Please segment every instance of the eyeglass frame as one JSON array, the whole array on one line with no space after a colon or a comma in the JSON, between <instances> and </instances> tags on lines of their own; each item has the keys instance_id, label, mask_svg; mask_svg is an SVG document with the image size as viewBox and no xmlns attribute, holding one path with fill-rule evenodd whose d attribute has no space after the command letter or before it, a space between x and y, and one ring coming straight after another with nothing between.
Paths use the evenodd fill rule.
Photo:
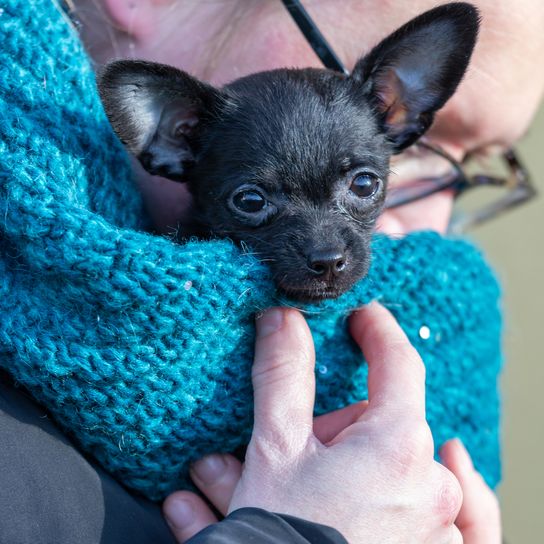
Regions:
<instances>
[{"instance_id":1,"label":"eyeglass frame","mask_svg":"<svg viewBox=\"0 0 544 544\"><path fill-rule=\"evenodd\" d=\"M507 177L499 177L484 173L470 174L466 171L465 164L470 162L470 156L461 163L440 147L423 139L413 145L418 148L424 149L441 157L449 162L455 175L441 178L437 177L420 186L419 191L415 190L413 195L395 199L395 192L389 193L386 199L386 209L393 209L420 200L437 193L446 190L452 191L455 199L473 188L485 186L492 187L503 187L509 189L507 194L472 213L454 216L451 221L447 231L453 234L462 233L468 229L495 218L502 213L529 201L538 194L527 170L520 160L515 150L511 148L500 154L498 158L503 162L509 173Z\"/></svg>"},{"instance_id":2,"label":"eyeglass frame","mask_svg":"<svg viewBox=\"0 0 544 544\"><path fill-rule=\"evenodd\" d=\"M516 150L512 147L503 152L500 157L509 170L509 177L501 178L486 174L469 175L463 166L468 160L461 163L438 146L430 144L427 140L423 139L414 144L440 156L450 162L456 174L453 178L446 183L440 184L440 177L434 180L418 194L391 203L392 197L385 204L385 209L391 209L405 205L445 190L453 190L455 199L472 188L483 186L493 186L511 188L507 194L473 213L453 217L448 228L449 232L455 234L461 233L469 228L483 223L498 216L504 212L529 201L537 195L537 191L526 168L520 160ZM311 47L326 68L349 75L349 71L342 62L305 9L300 0L281 0L284 6Z\"/></svg>"}]
</instances>

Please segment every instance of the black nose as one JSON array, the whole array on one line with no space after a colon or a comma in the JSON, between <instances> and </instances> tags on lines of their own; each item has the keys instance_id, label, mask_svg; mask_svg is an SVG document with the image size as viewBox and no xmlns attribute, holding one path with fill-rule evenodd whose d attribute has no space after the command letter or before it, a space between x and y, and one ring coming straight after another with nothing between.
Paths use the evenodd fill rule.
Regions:
<instances>
[{"instance_id":1,"label":"black nose","mask_svg":"<svg viewBox=\"0 0 544 544\"><path fill-rule=\"evenodd\" d=\"M334 249L318 250L310 252L308 256L308 268L317 276L321 276L331 278L340 274L346 267L346 256L343 251L333 248Z\"/></svg>"}]
</instances>

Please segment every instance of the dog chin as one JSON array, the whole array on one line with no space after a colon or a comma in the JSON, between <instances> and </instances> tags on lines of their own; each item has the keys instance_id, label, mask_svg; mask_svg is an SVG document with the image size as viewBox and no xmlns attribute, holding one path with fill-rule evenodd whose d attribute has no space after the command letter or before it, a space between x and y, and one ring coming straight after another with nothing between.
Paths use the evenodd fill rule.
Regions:
<instances>
[{"instance_id":1,"label":"dog chin","mask_svg":"<svg viewBox=\"0 0 544 544\"><path fill-rule=\"evenodd\" d=\"M337 286L332 285L326 286L290 286L280 285L278 288L290 298L303 302L318 302L322 300L337 298L346 292L353 284Z\"/></svg>"}]
</instances>

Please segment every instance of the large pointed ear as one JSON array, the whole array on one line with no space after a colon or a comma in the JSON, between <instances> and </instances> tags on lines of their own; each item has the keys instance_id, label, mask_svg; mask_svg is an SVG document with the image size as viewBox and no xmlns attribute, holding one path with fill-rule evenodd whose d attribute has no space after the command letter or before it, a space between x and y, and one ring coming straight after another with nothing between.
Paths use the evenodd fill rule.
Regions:
<instances>
[{"instance_id":1,"label":"large pointed ear","mask_svg":"<svg viewBox=\"0 0 544 544\"><path fill-rule=\"evenodd\" d=\"M351 77L364 88L380 117L380 121L397 153L418 139L431 125L436 111L442 107L455 91L467 68L476 41L479 24L479 15L475 7L466 3L451 3L430 10L410 21L384 40L356 64Z\"/></svg>"},{"instance_id":2,"label":"large pointed ear","mask_svg":"<svg viewBox=\"0 0 544 544\"><path fill-rule=\"evenodd\" d=\"M198 142L207 121L219 113L223 101L220 91L173 67L144 61L123 60L110 63L103 69L98 79L99 92L107 115L116 133L132 154L136 156L146 170L155 175L159 175L182 182L184 170L195 160L198 149Z\"/></svg>"}]
</instances>

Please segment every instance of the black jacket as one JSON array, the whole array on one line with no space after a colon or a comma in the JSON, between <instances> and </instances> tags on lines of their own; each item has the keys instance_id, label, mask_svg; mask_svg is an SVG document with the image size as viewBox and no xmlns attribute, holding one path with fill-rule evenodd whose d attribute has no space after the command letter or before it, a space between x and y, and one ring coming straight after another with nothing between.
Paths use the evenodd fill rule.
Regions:
<instances>
[{"instance_id":1,"label":"black jacket","mask_svg":"<svg viewBox=\"0 0 544 544\"><path fill-rule=\"evenodd\" d=\"M52 422L43 408L38 405L21 389L17 388L5 374L0 371L0 544L174 544L174 539L164 520L160 506L129 492L91 460L85 458ZM223 521L201 532L190 540L190 544L231 544L235 543L290 544L345 544L345 539L333 529L288 516L270 513L260 509L244 508L234 512Z\"/></svg>"}]
</instances>

